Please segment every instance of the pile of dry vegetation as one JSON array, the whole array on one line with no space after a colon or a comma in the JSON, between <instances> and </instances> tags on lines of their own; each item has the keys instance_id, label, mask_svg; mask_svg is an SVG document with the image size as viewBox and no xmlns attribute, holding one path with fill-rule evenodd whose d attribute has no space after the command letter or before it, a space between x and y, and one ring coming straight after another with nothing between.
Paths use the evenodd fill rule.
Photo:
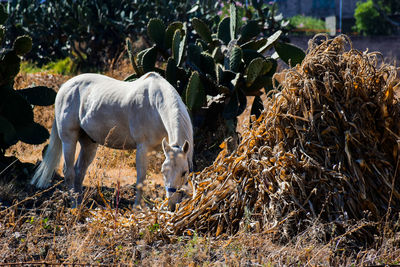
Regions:
<instances>
[{"instance_id":1,"label":"pile of dry vegetation","mask_svg":"<svg viewBox=\"0 0 400 267\"><path fill-rule=\"evenodd\" d=\"M237 150L230 155L224 150L212 165L197 175L194 197L180 206L176 213L169 221L169 231L180 234L187 229L213 233L217 236L222 233L234 233L239 229L241 221L250 218L254 226L262 232L278 231L288 235L298 233L313 221L318 220L340 224L350 219L379 221L386 216L389 206L392 212L400 211L399 151L400 133L399 125L400 105L394 95L394 85L397 69L382 62L379 53L362 52L352 49L350 40L344 35L331 39L321 40L321 35L310 40L308 53L302 64L284 71L284 79L281 84L282 89L264 103L265 109L262 114L243 135L243 139Z\"/></svg>"}]
</instances>

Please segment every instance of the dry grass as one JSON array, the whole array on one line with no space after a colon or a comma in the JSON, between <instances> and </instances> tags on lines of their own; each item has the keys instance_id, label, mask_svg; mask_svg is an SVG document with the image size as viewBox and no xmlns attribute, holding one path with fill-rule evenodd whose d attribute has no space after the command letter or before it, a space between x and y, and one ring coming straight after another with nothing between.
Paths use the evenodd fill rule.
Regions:
<instances>
[{"instance_id":1,"label":"dry grass","mask_svg":"<svg viewBox=\"0 0 400 267\"><path fill-rule=\"evenodd\" d=\"M304 88L304 71L314 57L322 58L315 46L301 67L284 72L283 91L266 102L268 108L260 119L252 124L252 129L243 129L243 139L238 149L229 156L223 151L213 165L196 175L195 198L181 204L175 214L162 209L164 195L158 169L164 157L158 152L152 155L145 195L150 201L141 210L132 207L135 159L133 151L119 151L103 148L99 150L85 180L86 189L84 203L76 209L70 208L71 193L65 192L59 183L48 190L35 192L27 186L15 198L14 202L0 208L0 263L11 262L110 264L185 266L209 265L228 266L246 265L253 266L291 265L334 266L385 264L396 264L400 262L398 209L396 195L392 195L392 213L378 213L392 216L373 216L359 217L344 205L337 205L325 191L346 193L343 197L361 203L355 191L345 187L349 182L354 187L363 185L345 179L358 177L352 171L347 153L356 159L368 144L363 139L360 145L332 152L328 158L327 150L313 147L317 133L324 130L320 124L307 125L308 113L296 113L311 110L310 105L325 101L326 93L320 89L308 93ZM68 77L40 75L21 75L16 84L22 87L33 83L57 87ZM31 146L18 144L7 151L25 161L36 163L44 146ZM35 119L50 128L53 116L51 107L35 110ZM335 170L340 177L335 180L331 176L333 168L327 172L326 157L334 163L334 158L341 158L343 167ZM390 75L383 75L382 86L373 89L376 95L387 92L391 81ZM131 71L126 63L117 70L111 70L108 75L120 78ZM391 163L376 167L383 174L387 167L389 175L397 177L392 160L385 160ZM369 185L369 179L382 179L362 171L369 195L374 192ZM388 108L389 119L397 110L391 106L398 102L389 102L383 98ZM383 150L378 150L373 164L387 157ZM346 212L348 218L333 216L336 220L329 219L337 210ZM3 190L21 190L11 184L0 185ZM356 52L350 52L361 64L365 58ZM296 155L291 149L296 145L304 147L304 153L299 149ZM387 194L376 202L377 194L373 203L385 203ZM338 90L331 98L343 101ZM292 128L300 132L292 135L284 130ZM297 109L296 99L303 99L302 107ZM398 134L398 128L385 124L393 132ZM354 140L362 137L355 132L350 132ZM326 138L316 144L328 146ZM391 74L390 66L386 66L384 73ZM384 142L393 142L388 133ZM378 71L383 70L374 66L371 70ZM365 130L357 123L359 132ZM379 139L382 148L387 144ZM397 182L389 190L397 189ZM313 105L314 110L318 112L318 105ZM365 111L360 117L369 115ZM362 71L369 68L355 68ZM303 177L299 170L307 174ZM117 180L122 185L118 189ZM378 111L373 114L379 118Z\"/></svg>"}]
</instances>

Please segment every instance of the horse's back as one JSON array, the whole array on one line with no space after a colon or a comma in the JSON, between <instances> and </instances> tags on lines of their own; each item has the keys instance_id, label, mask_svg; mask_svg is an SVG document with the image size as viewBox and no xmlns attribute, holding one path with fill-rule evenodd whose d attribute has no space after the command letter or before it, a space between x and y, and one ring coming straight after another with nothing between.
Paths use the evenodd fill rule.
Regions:
<instances>
[{"instance_id":1,"label":"horse's back","mask_svg":"<svg viewBox=\"0 0 400 267\"><path fill-rule=\"evenodd\" d=\"M61 87L56 100L56 120L61 129L82 129L94 142L116 148L124 148L128 149L135 148L137 143L147 142L149 146L158 145L166 134L164 125L159 113L163 105L168 106L176 100L176 93L174 88L164 79L159 74L149 73L134 82L123 82L98 74L83 74L70 79ZM163 112L169 112L164 108Z\"/></svg>"}]
</instances>

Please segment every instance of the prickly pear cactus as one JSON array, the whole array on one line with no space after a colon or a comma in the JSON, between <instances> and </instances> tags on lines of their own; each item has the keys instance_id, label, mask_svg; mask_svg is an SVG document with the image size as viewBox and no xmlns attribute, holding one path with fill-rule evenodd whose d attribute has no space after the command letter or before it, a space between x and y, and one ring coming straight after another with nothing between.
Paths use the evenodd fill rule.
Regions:
<instances>
[{"instance_id":1,"label":"prickly pear cactus","mask_svg":"<svg viewBox=\"0 0 400 267\"><path fill-rule=\"evenodd\" d=\"M231 3L230 10L230 17L223 18L215 28L217 32L213 33L210 25L195 17L188 23L174 22L166 27L159 19L151 19L148 25L148 36L155 43L153 47L140 52L134 56L131 46L127 45L128 54L136 73L135 77L139 77L149 70L155 70L162 74L177 89L191 114L195 130L195 146L202 142L198 136L208 134L207 139L214 140L217 145L226 137L236 135L236 129L237 117L245 110L247 102L246 96L257 96L251 109L252 115L258 116L263 108L263 104L259 95L272 89L272 79L277 67L277 57L268 56L266 52L273 49L284 62L288 62L292 65L300 63L304 56L304 52L290 44L281 41L282 31L278 31L268 37L262 37L262 24L255 20L249 20L244 25L240 25L241 19L235 5ZM151 55L150 68L144 68L144 62L149 52ZM155 69L155 61L162 58L160 65L165 65L164 69ZM201 144L196 147L209 147L213 144ZM216 138L216 132L223 132L220 138ZM223 124L224 130L220 131Z\"/></svg>"},{"instance_id":2,"label":"prickly pear cactus","mask_svg":"<svg viewBox=\"0 0 400 267\"><path fill-rule=\"evenodd\" d=\"M39 144L44 142L49 136L47 129L40 125L34 122L32 105L38 105L42 106L53 105L56 93L51 89L46 87L40 86L33 87L20 90L14 90L13 86L15 76L19 73L21 59L20 57L29 52L32 47L32 39L28 36L24 35L16 38L11 49L0 49L0 85L0 162L4 157L4 153L7 148L19 141L31 144ZM0 4L0 22L4 23L7 17L2 6ZM4 36L4 27L0 26L2 34L0 37Z\"/></svg>"}]
</instances>

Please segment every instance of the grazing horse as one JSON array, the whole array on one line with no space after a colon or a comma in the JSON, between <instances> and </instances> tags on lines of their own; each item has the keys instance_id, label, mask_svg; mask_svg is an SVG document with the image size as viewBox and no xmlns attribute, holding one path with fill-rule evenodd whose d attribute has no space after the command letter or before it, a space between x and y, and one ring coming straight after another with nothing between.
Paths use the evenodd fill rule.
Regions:
<instances>
[{"instance_id":1,"label":"grazing horse","mask_svg":"<svg viewBox=\"0 0 400 267\"><path fill-rule=\"evenodd\" d=\"M189 171L192 167L193 145L193 133L191 121L186 107L174 87L157 73L151 72L132 82L119 81L99 74L82 74L71 79L62 85L56 97L55 104L55 120L52 127L49 145L44 155L43 160L35 172L31 182L40 188L48 187L51 179L63 153L64 159L64 176L68 187L81 195L82 191L82 184L86 171L94 158L99 144L108 147L118 149L136 149L137 189L135 204L139 206L141 198L143 181L146 175L148 151L156 149L161 143L166 158L161 169L165 184L166 194L169 199L170 207L174 207L179 200L176 196L171 204L171 197L186 182ZM75 164L75 153L77 141L81 147L78 159Z\"/></svg>"}]
</instances>

